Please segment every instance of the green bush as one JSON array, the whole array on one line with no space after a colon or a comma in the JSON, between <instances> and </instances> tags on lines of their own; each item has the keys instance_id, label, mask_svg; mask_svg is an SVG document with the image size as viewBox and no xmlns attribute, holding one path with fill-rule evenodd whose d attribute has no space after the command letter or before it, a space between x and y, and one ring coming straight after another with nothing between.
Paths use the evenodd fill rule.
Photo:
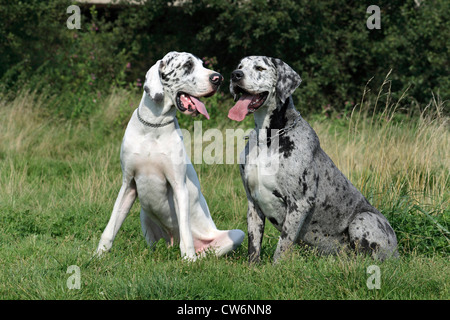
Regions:
<instances>
[{"instance_id":1,"label":"green bush","mask_svg":"<svg viewBox=\"0 0 450 320\"><path fill-rule=\"evenodd\" d=\"M374 1L354 2L334 0L328 1L257 0L241 2L237 5L232 1L193 1L191 12L193 16L203 10L208 11L209 23L201 29L196 38L199 42L217 44L211 46L213 53L228 71L235 66L241 57L249 55L265 55L278 57L289 63L302 77L304 81L296 95L299 105L308 111L313 111L331 102L337 110L345 109L345 102L351 99L359 98L367 81L373 77L372 88L379 88L386 74L392 69L392 90L396 99L409 87L410 97L421 103L428 103L432 97L432 92L439 94L445 99L450 95L450 84L448 58L449 54L450 24L447 17L450 13L450 3L446 1L427 1L418 6L412 1L377 1L381 11L381 30L369 30L366 25L366 21L370 14L366 13L367 8Z\"/></svg>"},{"instance_id":2,"label":"green bush","mask_svg":"<svg viewBox=\"0 0 450 320\"><path fill-rule=\"evenodd\" d=\"M32 90L45 93L51 98L48 105L56 113L68 117L78 117L83 114L88 116L95 108L99 98L112 86L125 86L125 75L129 61L129 54L127 50L118 46L119 37L114 33L111 27L112 23L107 23L103 18L99 18L95 7L90 8L88 14L82 14L81 30L67 29L66 22L69 16L66 12L67 7L72 3L68 1L58 0L49 3L33 0L22 3L1 5L1 20L7 22L1 27L2 41L0 48L0 73L2 94L14 96L21 87L27 86Z\"/></svg>"},{"instance_id":3,"label":"green bush","mask_svg":"<svg viewBox=\"0 0 450 320\"><path fill-rule=\"evenodd\" d=\"M450 3L444 0L424 1L417 5L417 1L377 1L381 11L381 29L370 30L365 26L370 13L365 12L372 1L350 2L338 0L317 1L269 0L229 1L219 0L188 0L181 6L165 0L140 1L140 5L111 5L96 8L85 4L77 3L82 9L81 30L66 29L67 8L72 2L64 0L45 2L34 0L9 3L0 0L0 75L2 94L18 92L17 87L27 85L38 90L48 90L49 95L56 95L52 109L70 118L89 114L95 109L96 101L113 86L130 87L140 91L146 71L158 59L171 50L192 52L200 57L211 57L217 60L216 68L229 80L229 75L242 57L249 55L266 55L280 58L292 66L304 79L294 98L302 112L319 112L330 103L337 112L344 110L348 102L358 100L367 82L373 77L368 89L377 90L391 69L390 86L393 98L397 98L407 89L409 98L403 100L404 105L416 107L428 103L436 93L444 100L448 99L450 91L449 69ZM227 93L227 84L222 89Z\"/></svg>"}]
</instances>

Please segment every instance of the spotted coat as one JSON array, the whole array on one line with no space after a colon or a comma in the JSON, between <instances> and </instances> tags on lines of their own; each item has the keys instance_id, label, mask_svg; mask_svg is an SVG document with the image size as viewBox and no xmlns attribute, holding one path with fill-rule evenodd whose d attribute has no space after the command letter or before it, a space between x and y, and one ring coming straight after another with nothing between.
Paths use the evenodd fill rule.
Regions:
<instances>
[{"instance_id":1,"label":"spotted coat","mask_svg":"<svg viewBox=\"0 0 450 320\"><path fill-rule=\"evenodd\" d=\"M259 56L253 56L242 59L238 65L239 77L232 78L229 89L237 101L241 92L251 95L268 94L265 102L254 112L255 130L251 133L245 149L241 154L240 170L248 201L248 217L249 257L251 262L259 262L265 221L266 217L281 232L274 258L276 262L295 243L305 244L317 248L319 252L326 254L335 254L346 248L368 253L381 260L398 255L396 236L388 221L361 193L342 173L322 149L317 135L296 109L291 96L301 82L301 78L289 65L278 59ZM279 134L281 128L283 133Z\"/></svg>"}]
</instances>

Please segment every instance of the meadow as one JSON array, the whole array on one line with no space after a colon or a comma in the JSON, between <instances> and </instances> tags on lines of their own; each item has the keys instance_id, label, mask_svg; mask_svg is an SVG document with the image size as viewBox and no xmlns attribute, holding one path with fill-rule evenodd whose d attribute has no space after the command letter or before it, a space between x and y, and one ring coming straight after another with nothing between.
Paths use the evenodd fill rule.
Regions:
<instances>
[{"instance_id":1,"label":"meadow","mask_svg":"<svg viewBox=\"0 0 450 320\"><path fill-rule=\"evenodd\" d=\"M140 95L119 88L96 102L96 109L88 118L67 120L52 114L46 106L50 102L34 92L23 91L12 101L0 100L0 299L301 299L450 299L450 177L450 134L448 118L444 112L445 103L437 98L428 105L421 106L421 114L411 115L385 91L374 95L363 93L360 101L349 103L344 112L333 111L332 106L319 106L316 112L305 117L319 135L322 147L342 171L389 220L398 237L400 258L381 263L368 257L346 253L336 256L320 256L311 249L296 247L279 265L273 265L271 260L279 234L270 224L266 224L261 265L249 266L247 260L247 237L237 250L221 258L208 255L194 263L182 262L178 246L168 247L161 241L152 249L148 248L140 229L138 200L123 225L110 252L99 260L93 256L101 234L108 220L121 183L119 148L127 121L140 101ZM247 232L246 219L247 203L237 164L195 164L204 194L218 229L238 228ZM206 102L212 120L202 122L203 129L252 128L253 119L249 118L238 125L227 119L226 115L233 102L229 98L216 95ZM372 265L379 265L381 278L380 289L369 289L367 268ZM66 271L73 265L80 267L80 289L68 289L67 281L71 275ZM179 115L181 127L192 131L194 119Z\"/></svg>"}]
</instances>

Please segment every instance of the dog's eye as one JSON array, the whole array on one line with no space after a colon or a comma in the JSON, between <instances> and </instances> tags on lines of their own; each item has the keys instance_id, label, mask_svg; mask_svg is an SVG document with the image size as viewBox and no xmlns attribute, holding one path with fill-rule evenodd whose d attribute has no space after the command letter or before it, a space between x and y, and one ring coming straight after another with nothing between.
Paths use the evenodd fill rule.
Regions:
<instances>
[{"instance_id":1,"label":"dog's eye","mask_svg":"<svg viewBox=\"0 0 450 320\"><path fill-rule=\"evenodd\" d=\"M261 71L266 70L265 68L260 66L256 66L255 68L257 71Z\"/></svg>"},{"instance_id":2,"label":"dog's eye","mask_svg":"<svg viewBox=\"0 0 450 320\"><path fill-rule=\"evenodd\" d=\"M243 66L241 65L239 65L237 69L242 69Z\"/></svg>"}]
</instances>

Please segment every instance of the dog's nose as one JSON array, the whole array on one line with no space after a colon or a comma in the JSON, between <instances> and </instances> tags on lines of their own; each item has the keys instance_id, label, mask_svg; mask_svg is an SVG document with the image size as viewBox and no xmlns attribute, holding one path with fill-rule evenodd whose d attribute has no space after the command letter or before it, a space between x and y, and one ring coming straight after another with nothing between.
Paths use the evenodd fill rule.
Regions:
<instances>
[{"instance_id":1,"label":"dog's nose","mask_svg":"<svg viewBox=\"0 0 450 320\"><path fill-rule=\"evenodd\" d=\"M231 73L231 80L235 82L239 81L240 80L244 77L244 73L240 70L236 70Z\"/></svg>"},{"instance_id":2,"label":"dog's nose","mask_svg":"<svg viewBox=\"0 0 450 320\"><path fill-rule=\"evenodd\" d=\"M222 75L218 73L214 73L210 75L209 79L211 83L217 86L218 86L222 83L223 79L224 79Z\"/></svg>"}]
</instances>

